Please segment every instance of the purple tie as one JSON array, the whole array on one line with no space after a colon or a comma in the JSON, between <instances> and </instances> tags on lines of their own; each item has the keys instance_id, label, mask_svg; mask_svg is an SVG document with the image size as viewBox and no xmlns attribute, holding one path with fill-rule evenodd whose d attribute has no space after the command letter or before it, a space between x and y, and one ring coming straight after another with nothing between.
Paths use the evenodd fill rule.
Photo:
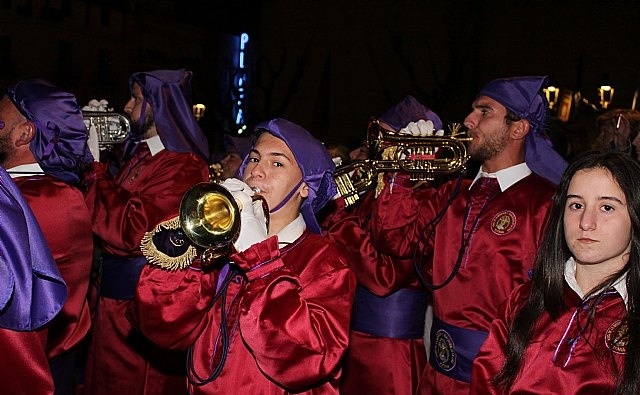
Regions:
<instances>
[{"instance_id":1,"label":"purple tie","mask_svg":"<svg viewBox=\"0 0 640 395\"><path fill-rule=\"evenodd\" d=\"M500 191L499 183L496 178L488 177L481 177L473 187L471 191L471 195L464 227L464 235L465 239L469 238L475 227L479 215L485 208L491 199L497 195Z\"/></svg>"}]
</instances>

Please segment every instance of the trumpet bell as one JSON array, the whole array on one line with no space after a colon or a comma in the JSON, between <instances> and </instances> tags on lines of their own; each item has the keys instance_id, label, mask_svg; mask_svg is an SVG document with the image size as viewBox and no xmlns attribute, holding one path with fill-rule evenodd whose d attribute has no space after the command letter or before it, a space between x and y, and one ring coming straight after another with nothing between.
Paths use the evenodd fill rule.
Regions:
<instances>
[{"instance_id":1,"label":"trumpet bell","mask_svg":"<svg viewBox=\"0 0 640 395\"><path fill-rule=\"evenodd\" d=\"M240 229L239 213L240 209L232 194L225 188L215 183L204 182L195 185L186 192L181 201L179 218L181 227L186 236L195 244L206 249L222 249L227 247L238 237Z\"/></svg>"}]
</instances>

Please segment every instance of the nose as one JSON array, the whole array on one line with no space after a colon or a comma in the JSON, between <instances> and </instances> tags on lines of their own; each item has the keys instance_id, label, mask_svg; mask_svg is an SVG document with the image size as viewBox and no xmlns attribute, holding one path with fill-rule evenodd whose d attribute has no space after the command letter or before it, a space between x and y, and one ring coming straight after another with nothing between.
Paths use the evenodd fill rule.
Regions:
<instances>
[{"instance_id":1,"label":"nose","mask_svg":"<svg viewBox=\"0 0 640 395\"><path fill-rule=\"evenodd\" d=\"M466 116L463 123L466 128L471 129L475 128L476 124L476 118L473 114L473 112Z\"/></svg>"},{"instance_id":2,"label":"nose","mask_svg":"<svg viewBox=\"0 0 640 395\"><path fill-rule=\"evenodd\" d=\"M132 98L125 104L124 108L124 112L127 114L131 114L133 110L133 103L134 99Z\"/></svg>"},{"instance_id":3,"label":"nose","mask_svg":"<svg viewBox=\"0 0 640 395\"><path fill-rule=\"evenodd\" d=\"M591 210L585 210L582 215L580 219L580 223L579 225L581 230L588 231L595 230L597 226L596 214Z\"/></svg>"},{"instance_id":4,"label":"nose","mask_svg":"<svg viewBox=\"0 0 640 395\"><path fill-rule=\"evenodd\" d=\"M257 161L259 162L253 162L254 166L250 168L250 173L251 177L256 178L264 178L265 173L264 172L263 165L261 161Z\"/></svg>"}]
</instances>

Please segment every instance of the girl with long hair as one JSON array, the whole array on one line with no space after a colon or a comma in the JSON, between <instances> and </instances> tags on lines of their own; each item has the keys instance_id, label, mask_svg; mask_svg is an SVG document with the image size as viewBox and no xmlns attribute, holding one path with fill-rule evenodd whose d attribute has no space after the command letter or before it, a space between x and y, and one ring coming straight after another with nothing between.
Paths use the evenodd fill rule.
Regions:
<instances>
[{"instance_id":1,"label":"girl with long hair","mask_svg":"<svg viewBox=\"0 0 640 395\"><path fill-rule=\"evenodd\" d=\"M625 395L638 394L640 385L640 269L640 164L627 154L593 151L582 154L568 167L556 192L542 243L537 255L533 280L516 288L502 307L500 316L492 324L489 335L473 365L471 394L606 394Z\"/></svg>"}]
</instances>

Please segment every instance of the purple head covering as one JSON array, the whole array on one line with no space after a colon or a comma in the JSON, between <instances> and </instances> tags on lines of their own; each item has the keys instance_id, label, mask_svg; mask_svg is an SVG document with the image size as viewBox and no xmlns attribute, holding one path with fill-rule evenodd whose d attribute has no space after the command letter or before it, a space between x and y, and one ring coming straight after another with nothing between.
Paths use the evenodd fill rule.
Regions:
<instances>
[{"instance_id":1,"label":"purple head covering","mask_svg":"<svg viewBox=\"0 0 640 395\"><path fill-rule=\"evenodd\" d=\"M132 74L129 81L130 88L136 83L140 85L144 99L148 101L152 109L155 123L160 138L167 149L174 152L192 152L197 154L207 161L209 160L209 148L207 139L192 112L191 99L191 84L192 72L182 69L178 70L159 70L147 72L137 72ZM144 122L143 116L139 122Z\"/></svg>"},{"instance_id":2,"label":"purple head covering","mask_svg":"<svg viewBox=\"0 0 640 395\"><path fill-rule=\"evenodd\" d=\"M0 166L0 327L18 331L32 331L44 325L57 315L63 305L67 295L66 287L34 215L24 199L18 188L4 169Z\"/></svg>"},{"instance_id":3,"label":"purple head covering","mask_svg":"<svg viewBox=\"0 0 640 395\"><path fill-rule=\"evenodd\" d=\"M321 234L321 230L315 215L320 209L326 205L337 192L337 188L333 176L335 165L323 144L302 127L285 119L275 119L256 125L255 131L263 130L284 141L291 150L302 172L302 181L306 183L309 189L309 195L303 202L300 209L308 229L314 233ZM239 174L243 175L248 161L248 155L244 160L239 170ZM296 187L283 202L279 204L278 208L289 199L291 195L298 188ZM278 210L272 208L272 212Z\"/></svg>"},{"instance_id":4,"label":"purple head covering","mask_svg":"<svg viewBox=\"0 0 640 395\"><path fill-rule=\"evenodd\" d=\"M532 127L526 137L525 161L532 171L557 185L567 165L565 159L553 149L551 141L545 133L548 111L548 104L542 89L548 85L548 76L526 76L493 80L485 85L477 96L486 96L495 100L522 119L526 119Z\"/></svg>"},{"instance_id":5,"label":"purple head covering","mask_svg":"<svg viewBox=\"0 0 640 395\"><path fill-rule=\"evenodd\" d=\"M56 87L46 80L40 79L32 79L19 82L8 88L7 95L19 111L31 122L36 126L36 133L30 144L30 150L46 174L50 174L70 184L77 184L86 165L92 162L93 158L87 144L88 134L83 118L75 96Z\"/></svg>"},{"instance_id":6,"label":"purple head covering","mask_svg":"<svg viewBox=\"0 0 640 395\"><path fill-rule=\"evenodd\" d=\"M385 113L378 117L379 120L384 122L397 131L405 127L411 122L416 122L421 119L426 120L431 120L433 123L436 131L442 129L443 125L439 116L434 112L422 104L412 96L408 95L404 97L404 99L386 111Z\"/></svg>"}]
</instances>

